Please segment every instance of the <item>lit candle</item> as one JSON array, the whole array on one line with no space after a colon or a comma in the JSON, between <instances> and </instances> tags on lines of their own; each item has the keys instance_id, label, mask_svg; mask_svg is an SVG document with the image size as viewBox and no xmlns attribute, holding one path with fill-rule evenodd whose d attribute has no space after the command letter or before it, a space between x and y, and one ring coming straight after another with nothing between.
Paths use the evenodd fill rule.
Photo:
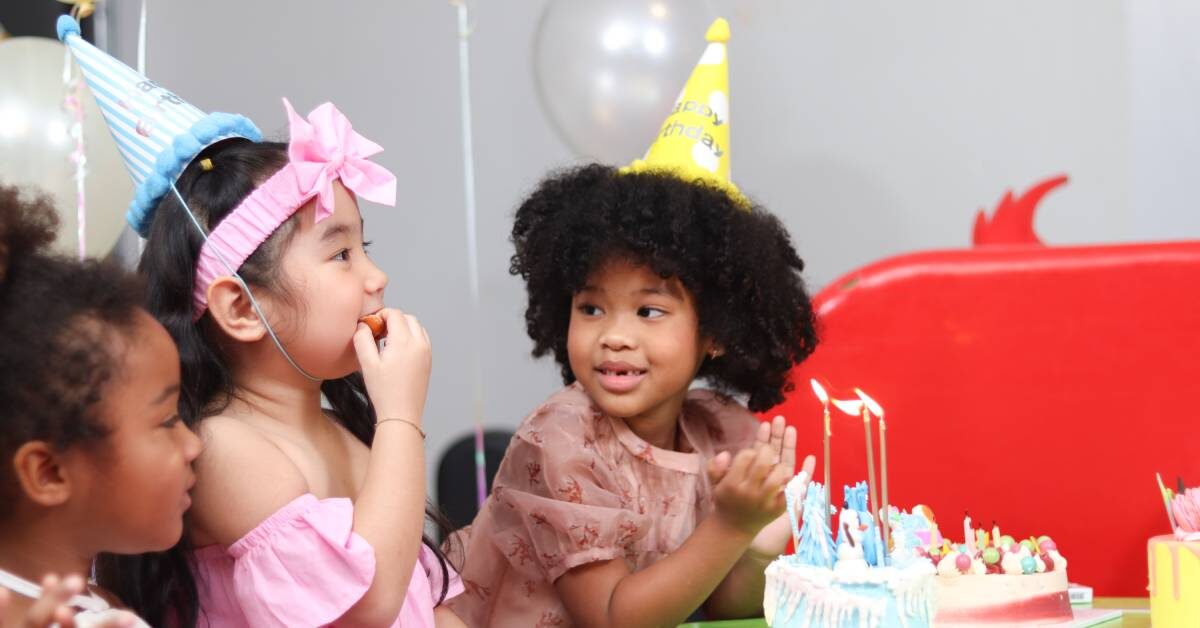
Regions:
<instances>
[{"instance_id":1,"label":"lit candle","mask_svg":"<svg viewBox=\"0 0 1200 628\"><path fill-rule=\"evenodd\" d=\"M888 494L888 474L886 436L886 425L883 408L872 398L860 389L855 388L856 395L863 401L864 420L867 424L867 444L869 461L871 456L870 447L870 438L869 418L872 413L879 419L881 488L882 498L880 505L882 509L882 526L884 547L885 565L890 546L890 512Z\"/></svg>"},{"instance_id":2,"label":"lit candle","mask_svg":"<svg viewBox=\"0 0 1200 628\"><path fill-rule=\"evenodd\" d=\"M999 548L1000 542L1000 532L997 524L994 520L992 530L992 546Z\"/></svg>"},{"instance_id":3,"label":"lit candle","mask_svg":"<svg viewBox=\"0 0 1200 628\"><path fill-rule=\"evenodd\" d=\"M964 541L971 553L975 551L975 540L972 525L972 521L968 513L965 514L963 526L964 530Z\"/></svg>"},{"instance_id":4,"label":"lit candle","mask_svg":"<svg viewBox=\"0 0 1200 628\"><path fill-rule=\"evenodd\" d=\"M863 416L868 470L867 512L871 515L872 522L879 522L878 499L875 487L875 477L873 443L869 420L870 414L861 400L848 400L832 399L833 404L841 411L852 416L859 415ZM886 554L886 546L880 554L882 556ZM872 532L872 538L877 538Z\"/></svg>"},{"instance_id":5,"label":"lit candle","mask_svg":"<svg viewBox=\"0 0 1200 628\"><path fill-rule=\"evenodd\" d=\"M823 405L823 421L824 425L823 436L823 450L824 454L823 465L825 492L825 507L827 518L827 528L832 529L831 510L830 505L832 484L830 479L831 467L831 452L830 448L831 430L831 424L829 406L829 397L823 386L815 379L810 379L810 383L814 393Z\"/></svg>"}]
</instances>

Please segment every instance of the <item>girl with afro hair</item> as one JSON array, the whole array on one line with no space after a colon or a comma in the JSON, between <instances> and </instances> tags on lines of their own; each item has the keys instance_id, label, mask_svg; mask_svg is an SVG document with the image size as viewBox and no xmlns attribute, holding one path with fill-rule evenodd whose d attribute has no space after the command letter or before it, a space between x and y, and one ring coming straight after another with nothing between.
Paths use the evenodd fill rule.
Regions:
<instances>
[{"instance_id":1,"label":"girl with afro hair","mask_svg":"<svg viewBox=\"0 0 1200 628\"><path fill-rule=\"evenodd\" d=\"M178 416L177 407L181 382L178 352L166 330L141 306L142 284L114 263L70 259L51 252L59 220L47 196L23 196L16 187L0 185L0 626L88 626L96 628L150 626L127 611L113 609L122 603L110 590L86 578L100 552L127 554L167 549L180 539L194 476L191 464L200 453L201 443Z\"/></svg>"},{"instance_id":2,"label":"girl with afro hair","mask_svg":"<svg viewBox=\"0 0 1200 628\"><path fill-rule=\"evenodd\" d=\"M525 318L535 356L553 355L567 385L539 406L519 426L496 476L493 491L468 532L463 579L467 592L449 603L469 625L529 625L648 626L677 625L702 606L709 619L760 615L765 566L785 549L790 536L781 490L795 467L796 434L781 418L762 424L750 411L765 411L783 400L789 370L812 352L817 340L811 303L800 275L804 266L779 219L727 187L661 170L628 171L591 164L550 175L517 209L512 235L515 250L509 271L525 280L528 296ZM712 390L692 389L694 380L705 380ZM803 463L811 477L812 456Z\"/></svg>"}]
</instances>

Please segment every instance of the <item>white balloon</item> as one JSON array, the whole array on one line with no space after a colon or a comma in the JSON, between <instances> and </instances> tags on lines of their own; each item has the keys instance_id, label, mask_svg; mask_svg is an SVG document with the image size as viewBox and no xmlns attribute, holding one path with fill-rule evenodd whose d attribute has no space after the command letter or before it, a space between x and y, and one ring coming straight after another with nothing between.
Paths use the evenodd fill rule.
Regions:
<instances>
[{"instance_id":1,"label":"white balloon","mask_svg":"<svg viewBox=\"0 0 1200 628\"><path fill-rule=\"evenodd\" d=\"M52 195L60 217L60 230L54 247L59 251L71 255L78 253L75 166L69 157L76 147L70 131L75 119L65 106L66 86L62 83L65 46L56 40L36 37L18 37L0 41L0 183L38 190ZM85 198L86 216L85 239L87 255L102 257L110 252L125 227L124 214L132 197L132 182L101 113L85 83L81 91L84 111L83 132L86 161ZM78 76L79 69L71 60L73 76Z\"/></svg>"},{"instance_id":2,"label":"white balloon","mask_svg":"<svg viewBox=\"0 0 1200 628\"><path fill-rule=\"evenodd\" d=\"M692 0L550 0L542 14L535 37L534 66L540 101L565 142L580 156L612 164L623 164L644 155L706 46L704 35L714 16L707 3Z\"/></svg>"}]
</instances>

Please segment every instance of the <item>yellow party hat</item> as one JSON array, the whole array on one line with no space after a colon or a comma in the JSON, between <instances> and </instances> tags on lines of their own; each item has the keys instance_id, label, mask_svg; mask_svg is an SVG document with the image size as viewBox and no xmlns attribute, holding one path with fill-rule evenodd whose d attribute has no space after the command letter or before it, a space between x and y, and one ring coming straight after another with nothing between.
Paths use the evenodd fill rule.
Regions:
<instances>
[{"instance_id":1,"label":"yellow party hat","mask_svg":"<svg viewBox=\"0 0 1200 628\"><path fill-rule=\"evenodd\" d=\"M667 171L687 180L698 180L724 189L740 204L749 205L730 179L730 150L728 66L727 45L730 35L728 21L718 17L706 32L707 47L654 141L643 158L623 168L621 172Z\"/></svg>"}]
</instances>

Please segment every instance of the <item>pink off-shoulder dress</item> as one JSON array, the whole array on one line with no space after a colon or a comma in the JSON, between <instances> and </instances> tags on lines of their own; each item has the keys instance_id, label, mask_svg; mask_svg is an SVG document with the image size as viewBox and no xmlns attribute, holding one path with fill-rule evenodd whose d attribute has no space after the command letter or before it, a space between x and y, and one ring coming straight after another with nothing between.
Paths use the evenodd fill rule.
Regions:
<instances>
[{"instance_id":1,"label":"pink off-shoulder dress","mask_svg":"<svg viewBox=\"0 0 1200 628\"><path fill-rule=\"evenodd\" d=\"M363 596L373 581L376 563L374 551L367 541L353 531L353 505L348 498L319 499L307 493L288 503L228 548L213 546L198 549L193 557L201 610L199 625L223 628L307 627L330 626ZM433 611L443 591L442 570L436 555L423 545L400 612L392 627L434 627ZM446 565L450 575L446 599L461 593L462 585L452 567Z\"/></svg>"},{"instance_id":2,"label":"pink off-shoulder dress","mask_svg":"<svg viewBox=\"0 0 1200 628\"><path fill-rule=\"evenodd\" d=\"M567 627L572 623L552 583L565 572L586 563L622 558L633 572L647 567L678 548L712 509L712 497L705 470L706 461L723 450L735 451L752 444L759 421L744 406L710 391L690 390L679 420L678 451L655 448L637 436L624 422L601 413L577 383L558 391L522 422L510 444L496 476L492 492L471 527L461 533L466 555L461 578L466 592L447 603L469 626Z\"/></svg>"}]
</instances>

